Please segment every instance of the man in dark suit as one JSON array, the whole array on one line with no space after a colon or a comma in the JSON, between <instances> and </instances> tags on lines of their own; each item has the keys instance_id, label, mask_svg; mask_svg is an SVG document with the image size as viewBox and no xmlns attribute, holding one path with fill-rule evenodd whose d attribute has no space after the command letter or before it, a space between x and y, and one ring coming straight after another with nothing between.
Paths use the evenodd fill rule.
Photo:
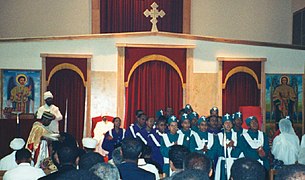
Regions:
<instances>
[{"instance_id":1,"label":"man in dark suit","mask_svg":"<svg viewBox=\"0 0 305 180\"><path fill-rule=\"evenodd\" d=\"M138 167L137 162L138 164L138 159L142 151L142 144L139 140L135 139L124 139L122 142L122 147L121 145L123 158L124 160L118 167L120 173L121 179L125 180L144 179L148 180L152 180L156 179L154 174L152 173L139 168Z\"/></svg>"}]
</instances>

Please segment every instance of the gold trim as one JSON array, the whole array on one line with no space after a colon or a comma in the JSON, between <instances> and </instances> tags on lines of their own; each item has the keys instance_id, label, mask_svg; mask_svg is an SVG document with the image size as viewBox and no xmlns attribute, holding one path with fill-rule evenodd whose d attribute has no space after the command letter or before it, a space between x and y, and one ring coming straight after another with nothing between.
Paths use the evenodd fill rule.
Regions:
<instances>
[{"instance_id":1,"label":"gold trim","mask_svg":"<svg viewBox=\"0 0 305 180\"><path fill-rule=\"evenodd\" d=\"M222 89L225 89L228 79L235 74L239 72L243 72L247 73L252 76L255 80L257 84L258 89L261 89L261 85L258 80L258 78L254 71L251 69L245 66L240 66L236 67L232 69L227 73L224 83L222 85Z\"/></svg>"},{"instance_id":2,"label":"gold trim","mask_svg":"<svg viewBox=\"0 0 305 180\"><path fill-rule=\"evenodd\" d=\"M248 61L253 62L257 62L257 61L261 62L265 62L268 60L265 58L248 58L232 57L217 57L217 61L243 61L250 62Z\"/></svg>"},{"instance_id":3,"label":"gold trim","mask_svg":"<svg viewBox=\"0 0 305 180\"><path fill-rule=\"evenodd\" d=\"M181 72L179 68L176 63L167 57L162 55L156 54L151 54L153 55L148 55L142 58L135 63L131 69L128 75L127 83L126 81L125 83L125 87L128 87L129 79L130 81L131 76L136 69L138 67L142 64L147 63L145 62L155 61L159 61L164 62L168 64L174 68L178 74L180 78L182 85L183 88L185 88L185 83L183 81L183 77Z\"/></svg>"},{"instance_id":4,"label":"gold trim","mask_svg":"<svg viewBox=\"0 0 305 180\"><path fill-rule=\"evenodd\" d=\"M63 58L83 58L90 59L92 58L92 54L54 54L46 53L42 53L41 52L40 57L46 58L47 57Z\"/></svg>"},{"instance_id":5,"label":"gold trim","mask_svg":"<svg viewBox=\"0 0 305 180\"><path fill-rule=\"evenodd\" d=\"M305 46L300 46L288 44L284 44L265 42L255 41L241 40L222 38L213 37L187 34L164 32L158 31L160 32L139 32L117 33L94 34L81 35L49 36L36 37L16 38L0 38L0 43L3 42L33 42L42 41L65 40L85 40L105 38L116 38L139 37L145 37L152 36L163 37L182 38L186 40L194 40L203 41L216 42L234 44L240 44L258 46L281 48L301 50L305 50Z\"/></svg>"},{"instance_id":6,"label":"gold trim","mask_svg":"<svg viewBox=\"0 0 305 180\"><path fill-rule=\"evenodd\" d=\"M179 49L177 48L184 49L192 49L196 48L196 45L191 45L193 44L187 45L171 44L141 44L125 43L116 43L116 47L132 47L149 48L165 48L174 49L172 48Z\"/></svg>"},{"instance_id":7,"label":"gold trim","mask_svg":"<svg viewBox=\"0 0 305 180\"><path fill-rule=\"evenodd\" d=\"M48 77L47 82L49 83L50 80L53 75L58 71L65 69L69 69L74 71L78 74L79 74L82 79L84 85L86 88L86 82L83 74L81 70L76 66L72 64L68 63L64 63L60 64L54 67L51 71Z\"/></svg>"}]
</instances>

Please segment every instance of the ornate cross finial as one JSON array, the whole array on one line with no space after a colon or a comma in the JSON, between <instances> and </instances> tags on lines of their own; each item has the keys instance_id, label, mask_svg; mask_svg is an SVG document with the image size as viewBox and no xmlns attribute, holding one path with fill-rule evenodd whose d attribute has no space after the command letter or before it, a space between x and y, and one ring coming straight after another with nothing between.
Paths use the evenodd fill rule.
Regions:
<instances>
[{"instance_id":1,"label":"ornate cross finial","mask_svg":"<svg viewBox=\"0 0 305 180\"><path fill-rule=\"evenodd\" d=\"M157 21L158 23L157 19L160 15L161 19L164 15L165 17L165 12L163 10L159 11L157 10L158 6L155 2L151 4L152 9L150 10L146 9L143 14L147 17L150 16L152 19L149 21L152 23L152 27L151 32L158 32L157 25Z\"/></svg>"}]
</instances>

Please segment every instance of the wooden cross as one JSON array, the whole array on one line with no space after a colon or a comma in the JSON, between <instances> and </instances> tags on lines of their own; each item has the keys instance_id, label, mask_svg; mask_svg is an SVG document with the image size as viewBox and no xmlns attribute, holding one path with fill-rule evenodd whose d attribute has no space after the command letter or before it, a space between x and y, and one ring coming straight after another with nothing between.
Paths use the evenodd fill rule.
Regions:
<instances>
[{"instance_id":1,"label":"wooden cross","mask_svg":"<svg viewBox=\"0 0 305 180\"><path fill-rule=\"evenodd\" d=\"M152 9L150 10L146 9L143 14L147 17L151 16L149 17L153 18L149 21L152 23L152 27L151 32L158 32L157 25L157 18L159 17L163 18L161 17L165 16L165 12L163 10L159 11L157 10L158 6L155 2L151 4Z\"/></svg>"}]
</instances>

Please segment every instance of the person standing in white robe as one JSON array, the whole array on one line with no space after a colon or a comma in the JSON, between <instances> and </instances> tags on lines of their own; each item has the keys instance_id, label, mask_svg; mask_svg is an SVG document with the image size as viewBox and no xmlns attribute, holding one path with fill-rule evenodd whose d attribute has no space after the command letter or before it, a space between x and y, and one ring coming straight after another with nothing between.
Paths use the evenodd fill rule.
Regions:
<instances>
[{"instance_id":1,"label":"person standing in white robe","mask_svg":"<svg viewBox=\"0 0 305 180\"><path fill-rule=\"evenodd\" d=\"M48 112L52 113L55 117L55 118L47 128L50 132L57 133L59 133L59 121L63 119L63 117L58 107L53 104L53 94L49 91L48 91L44 93L44 96L45 104L38 109L37 114L37 119L41 119L44 112Z\"/></svg>"}]
</instances>

